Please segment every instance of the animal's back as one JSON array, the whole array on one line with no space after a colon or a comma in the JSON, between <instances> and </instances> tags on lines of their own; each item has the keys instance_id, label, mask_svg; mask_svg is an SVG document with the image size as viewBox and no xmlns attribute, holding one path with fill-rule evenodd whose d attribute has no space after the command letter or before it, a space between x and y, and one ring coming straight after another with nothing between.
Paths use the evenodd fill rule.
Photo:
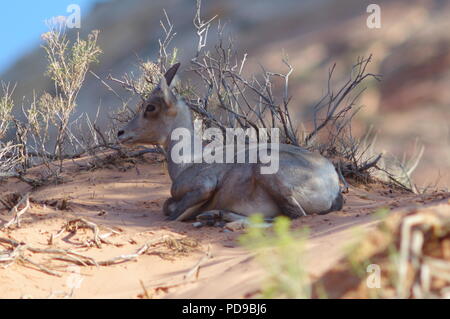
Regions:
<instances>
[{"instance_id":1,"label":"animal's back","mask_svg":"<svg viewBox=\"0 0 450 319\"><path fill-rule=\"evenodd\" d=\"M261 167L267 165L259 163L253 164L249 163L241 164L200 164L192 166L190 170L189 178L195 178L196 172L201 171L202 175L206 173L219 176L217 190L212 198L204 206L201 210L211 210L216 209L229 210L244 215L260 213L267 217L273 217L283 212L280 206L284 196L293 196L307 213L324 213L341 208L340 199L341 199L338 175L332 163L320 155L295 146L281 144L279 150L279 169L272 174L261 174Z\"/></svg>"},{"instance_id":2,"label":"animal's back","mask_svg":"<svg viewBox=\"0 0 450 319\"><path fill-rule=\"evenodd\" d=\"M334 166L330 161L319 154L311 152L302 148L290 145L282 144L280 147L280 169L276 176L271 180L280 182L287 187L291 188L293 195L307 213L323 213L339 208L339 198L341 195L338 175Z\"/></svg>"}]
</instances>

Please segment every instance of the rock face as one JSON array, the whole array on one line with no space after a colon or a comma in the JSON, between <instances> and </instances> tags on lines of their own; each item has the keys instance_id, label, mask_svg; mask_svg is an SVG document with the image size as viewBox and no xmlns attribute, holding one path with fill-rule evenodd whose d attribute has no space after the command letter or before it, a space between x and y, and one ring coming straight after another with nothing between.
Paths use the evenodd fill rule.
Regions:
<instances>
[{"instance_id":1,"label":"rock face","mask_svg":"<svg viewBox=\"0 0 450 319\"><path fill-rule=\"evenodd\" d=\"M374 59L370 71L384 75L382 83L367 83L368 88L361 98L361 104L366 106L358 120L365 125L374 124L381 129L379 139L382 148L401 153L408 149L398 147L398 143L392 143L393 137L402 142L420 136L424 144L436 152L427 161L444 171L450 169L450 144L448 140L450 116L450 94L448 90L450 78L450 49L449 22L450 2L438 0L413 0L377 1L381 8L382 28L370 29L366 26L368 0L350 0L343 3L337 0L281 0L228 1L210 0L204 2L203 16L210 17L217 14L222 22L227 23L228 29L234 36L236 45L240 52L247 51L250 57L246 72L258 72L260 63L274 71L284 70L281 61L283 49L289 56L290 62L296 69L291 81L292 107L297 111L298 119L305 120L309 109L323 94L329 66L337 62L336 79L347 79L349 69L358 56L366 56L372 52ZM104 53L94 68L95 73L104 79L109 74L119 77L126 72L136 70L137 57L155 59L158 48L158 39L162 34L160 23L165 8L173 23L177 34L172 44L179 49L179 55L185 71L180 75L185 79L194 75L186 71L196 44L194 28L192 24L195 8L193 1L173 0L136 0L122 1L114 0L100 3L82 21L81 36L95 29L100 29L100 45ZM21 57L14 66L1 76L3 80L19 83L15 95L16 101L21 101L23 96L30 98L33 92L52 91L50 80L44 76L46 64L44 51L37 47L33 52ZM85 112L94 117L98 107L102 105L103 114L99 125L104 128L108 122L107 112L116 108L122 103L93 76L89 76L79 97L77 110L74 118ZM391 113L395 120L400 113L402 122L390 125ZM211 43L214 43L215 30L210 30ZM416 121L420 112L420 126ZM434 123L431 128L424 123Z\"/></svg>"}]
</instances>

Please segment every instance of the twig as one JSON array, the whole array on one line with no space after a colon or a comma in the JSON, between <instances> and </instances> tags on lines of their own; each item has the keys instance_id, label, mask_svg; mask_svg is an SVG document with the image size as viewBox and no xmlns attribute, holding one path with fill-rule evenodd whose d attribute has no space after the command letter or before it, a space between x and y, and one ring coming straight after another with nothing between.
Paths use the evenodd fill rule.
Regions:
<instances>
[{"instance_id":1,"label":"twig","mask_svg":"<svg viewBox=\"0 0 450 319\"><path fill-rule=\"evenodd\" d=\"M110 242L100 236L99 227L95 223L88 221L83 218L78 218L69 221L57 234L51 236L48 243L52 244L54 239L60 237L65 230L72 233L76 233L78 229L82 229L84 228L92 230L94 236L93 240L97 248L101 248L101 243L110 244Z\"/></svg>"},{"instance_id":2,"label":"twig","mask_svg":"<svg viewBox=\"0 0 450 319\"><path fill-rule=\"evenodd\" d=\"M184 280L191 280L195 275L195 279L198 280L199 276L200 270L203 264L208 260L212 258L211 250L211 246L209 245L208 244L208 249L206 253L195 265L195 266L184 275Z\"/></svg>"},{"instance_id":3,"label":"twig","mask_svg":"<svg viewBox=\"0 0 450 319\"><path fill-rule=\"evenodd\" d=\"M371 161L370 161L366 163L360 167L358 169L359 172L363 172L368 170L369 169L375 167L382 158L383 154L379 154L376 158Z\"/></svg>"},{"instance_id":4,"label":"twig","mask_svg":"<svg viewBox=\"0 0 450 319\"><path fill-rule=\"evenodd\" d=\"M145 286L144 282L141 280L140 279L140 284L142 289L143 289L145 299L152 299L148 290Z\"/></svg>"},{"instance_id":5,"label":"twig","mask_svg":"<svg viewBox=\"0 0 450 319\"><path fill-rule=\"evenodd\" d=\"M17 261L30 264L36 267L38 270L50 275L60 277L61 275L35 262L29 258L24 256L22 252L27 251L37 254L52 254L51 259L72 263L79 266L109 266L131 261L135 260L147 252L152 246L167 242L169 236L164 236L159 238L149 241L137 250L135 253L127 255L121 255L111 259L97 262L92 258L78 253L71 250L59 249L42 249L31 247L23 243L20 243L12 239L0 238L0 243L9 245L13 249L9 252L0 254L0 263L7 263L9 264Z\"/></svg>"},{"instance_id":6,"label":"twig","mask_svg":"<svg viewBox=\"0 0 450 319\"><path fill-rule=\"evenodd\" d=\"M13 207L9 214L14 214L14 217L8 222L0 227L0 229L7 229L11 227L13 225L17 225L17 227L20 227L20 220L21 216L25 214L28 210L30 207L29 193L27 193L18 203L18 204ZM25 205L26 206L19 211L20 210L18 210L20 206Z\"/></svg>"},{"instance_id":7,"label":"twig","mask_svg":"<svg viewBox=\"0 0 450 319\"><path fill-rule=\"evenodd\" d=\"M337 171L340 179L344 185L344 189L341 192L345 194L349 192L349 185L347 181L343 175L341 167L341 161L339 161L337 165Z\"/></svg>"},{"instance_id":8,"label":"twig","mask_svg":"<svg viewBox=\"0 0 450 319\"><path fill-rule=\"evenodd\" d=\"M40 265L28 258L23 256L19 256L19 261L25 262L30 264L38 268L39 271L43 272L52 276L61 277L61 274L59 274L49 269L44 266Z\"/></svg>"}]
</instances>

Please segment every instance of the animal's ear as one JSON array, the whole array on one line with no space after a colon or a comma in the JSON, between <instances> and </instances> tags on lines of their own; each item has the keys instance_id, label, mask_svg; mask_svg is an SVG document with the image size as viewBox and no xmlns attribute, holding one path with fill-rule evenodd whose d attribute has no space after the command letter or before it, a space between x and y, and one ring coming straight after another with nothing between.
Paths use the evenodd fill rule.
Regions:
<instances>
[{"instance_id":1,"label":"animal's ear","mask_svg":"<svg viewBox=\"0 0 450 319\"><path fill-rule=\"evenodd\" d=\"M173 93L172 92L165 78L165 77L161 79L159 86L160 89L163 94L163 98L166 105L167 105L168 111L171 115L176 115L176 107L177 99Z\"/></svg>"},{"instance_id":2,"label":"animal's ear","mask_svg":"<svg viewBox=\"0 0 450 319\"><path fill-rule=\"evenodd\" d=\"M166 80L168 86L170 87L177 72L180 66L180 63L176 63L166 72L164 76Z\"/></svg>"}]
</instances>

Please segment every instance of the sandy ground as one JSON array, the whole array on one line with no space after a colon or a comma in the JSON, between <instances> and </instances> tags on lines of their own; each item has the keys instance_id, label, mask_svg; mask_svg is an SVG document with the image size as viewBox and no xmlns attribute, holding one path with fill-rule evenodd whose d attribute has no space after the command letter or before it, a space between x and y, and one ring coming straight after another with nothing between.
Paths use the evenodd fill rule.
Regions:
<instances>
[{"instance_id":1,"label":"sandy ground","mask_svg":"<svg viewBox=\"0 0 450 319\"><path fill-rule=\"evenodd\" d=\"M100 261L134 253L145 244L165 236L178 242L180 246L155 245L136 260L109 266L97 266L76 267L50 259L51 255L26 253L30 259L51 269L56 269L60 277L48 275L30 264L14 263L3 269L0 264L0 298L143 298L242 298L255 296L264 277L264 273L250 252L239 246L236 240L243 232L227 232L220 228L194 228L191 223L166 222L162 212L163 201L169 196L170 181L161 162L148 159L134 166L115 168L103 168L92 171L80 170L74 163L67 163L63 184L41 187L33 191L30 186L16 179L11 179L0 184L0 194L16 193L23 194L31 192L32 205L27 214L23 216L21 226L5 231L0 231L0 237L13 239L37 248L47 249L52 248L71 249ZM374 227L378 221L374 211L382 207L388 207L394 210L428 203L448 198L448 194L414 195L392 190L382 185L350 187L344 210L324 216L310 216L294 221L294 228L308 227L311 231L306 253L306 267L312 278L318 278L339 260L349 246ZM114 233L100 249L92 244L93 232L87 229L78 230L74 235L66 232L49 244L50 236L58 233L67 222L77 218L84 218L100 226L100 234ZM7 221L11 219L6 208L0 208L0 221ZM64 199L68 206L63 210L57 208ZM192 272L199 263L199 270Z\"/></svg>"}]
</instances>

